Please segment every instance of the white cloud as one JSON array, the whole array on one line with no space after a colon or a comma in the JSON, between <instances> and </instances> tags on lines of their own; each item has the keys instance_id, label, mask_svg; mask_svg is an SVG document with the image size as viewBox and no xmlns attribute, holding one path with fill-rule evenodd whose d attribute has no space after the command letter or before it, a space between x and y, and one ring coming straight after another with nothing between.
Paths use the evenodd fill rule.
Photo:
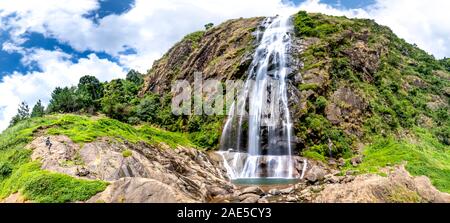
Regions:
<instances>
[{"instance_id":1,"label":"white cloud","mask_svg":"<svg viewBox=\"0 0 450 223\"><path fill-rule=\"evenodd\" d=\"M101 81L105 81L117 78L122 78L126 75L121 67L116 64L104 59L100 59L94 54L89 55L88 58L80 59L77 63L73 63L69 60L70 56L60 51L48 51L40 49L32 49L28 51L28 56L24 59L28 62L36 62L42 71L24 74L16 72L11 75L4 77L0 83L0 130L5 129L9 124L9 120L16 114L18 105L23 101L27 102L32 107L40 98L46 104L49 100L53 89L58 86L69 86L77 84L80 77L87 74L95 76Z\"/></svg>"},{"instance_id":2,"label":"white cloud","mask_svg":"<svg viewBox=\"0 0 450 223\"><path fill-rule=\"evenodd\" d=\"M450 56L450 20L447 12L450 7L450 1L432 0L425 1L417 0L377 0L373 6L362 9L346 9L333 7L315 0L308 0L297 6L290 5L281 0L224 0L136 0L134 8L123 14L106 16L96 23L82 16L99 8L98 0L49 0L45 1L13 0L0 0L0 29L7 30L11 36L10 40L2 44L2 49L9 52L18 52L26 55L22 62L26 64L35 63L41 68L43 72L15 73L4 77L0 85L0 129L4 128L17 109L17 104L24 100L32 104L39 98L46 100L55 86L66 86L76 83L81 75L89 73L96 75L101 79L107 80L124 74L121 67L138 69L141 73L150 68L154 60L158 58L176 42L186 34L203 28L204 24L211 22L218 24L228 19L241 17L264 16L285 13L294 13L300 9L334 15L345 15L349 17L358 17L371 18L384 25L388 25L400 36L439 57ZM26 40L24 34L28 32L38 32L46 36L54 37L80 51L89 50L105 52L118 58L120 65L104 59L100 59L93 55L74 63L69 60L70 56L60 51L48 51L36 49L25 49L19 46ZM136 54L120 54L127 48L135 49ZM7 17L13 14L17 16Z\"/></svg>"}]
</instances>

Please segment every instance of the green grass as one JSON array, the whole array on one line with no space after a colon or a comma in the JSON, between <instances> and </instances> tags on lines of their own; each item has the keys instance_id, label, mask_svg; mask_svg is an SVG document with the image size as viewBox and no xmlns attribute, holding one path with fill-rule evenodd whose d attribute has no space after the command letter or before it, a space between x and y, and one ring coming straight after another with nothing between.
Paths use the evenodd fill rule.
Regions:
<instances>
[{"instance_id":1,"label":"green grass","mask_svg":"<svg viewBox=\"0 0 450 223\"><path fill-rule=\"evenodd\" d=\"M26 199L38 202L51 203L59 203L75 201L84 201L88 199L99 192L103 191L107 187L107 182L85 180L77 179L64 174L54 173L40 169L40 164L36 162L30 162L20 166L9 178L0 182L0 198L4 198L13 193L20 192Z\"/></svg>"},{"instance_id":2,"label":"green grass","mask_svg":"<svg viewBox=\"0 0 450 223\"><path fill-rule=\"evenodd\" d=\"M48 129L48 134L57 135L65 135L72 139L75 143L86 143L94 141L99 138L104 137L108 137L113 138L119 141L123 141L125 140L132 143L143 142L152 144L165 143L172 148L176 148L179 145L189 147L195 147L188 138L186 134L166 131L147 125L136 128L132 126L110 118L102 118L96 119L85 116L71 115L63 115L51 123L52 128Z\"/></svg>"},{"instance_id":3,"label":"green grass","mask_svg":"<svg viewBox=\"0 0 450 223\"><path fill-rule=\"evenodd\" d=\"M415 143L404 140L397 140L393 138L380 138L375 140L373 144L365 148L363 161L358 167L353 167L347 166L346 169L354 169L358 170L362 173L377 173L381 167L396 165L400 164L406 161L406 168L412 175L417 176L425 175L431 179L433 185L440 190L449 193L450 191L450 147L442 144L427 130L419 128L413 128L417 138Z\"/></svg>"},{"instance_id":4,"label":"green grass","mask_svg":"<svg viewBox=\"0 0 450 223\"><path fill-rule=\"evenodd\" d=\"M25 149L25 146L33 140L33 136L37 134L46 133L52 135L66 135L75 142L81 144L91 142L102 137L108 137L113 138L119 141L127 141L132 143L136 143L142 141L147 143L154 144L163 142L175 149L178 145L194 147L185 134L169 132L150 126L143 126L136 128L132 126L113 119L92 117L73 115L51 115L46 117L28 119L19 123L13 127L7 129L0 136L0 199L3 199L14 193L19 192L27 199L32 201L49 203L52 202L64 202L83 201L88 199L97 193L102 191L106 188L107 183L100 181L83 180L74 178L63 174L55 173L40 169L40 163L31 160L31 150ZM124 158L131 156L131 151L123 151Z\"/></svg>"}]
</instances>

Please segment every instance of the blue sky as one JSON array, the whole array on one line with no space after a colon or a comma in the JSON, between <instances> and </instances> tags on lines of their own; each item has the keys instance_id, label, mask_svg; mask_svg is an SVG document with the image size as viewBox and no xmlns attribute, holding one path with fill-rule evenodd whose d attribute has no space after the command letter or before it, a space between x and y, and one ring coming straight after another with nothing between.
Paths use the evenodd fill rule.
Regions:
<instances>
[{"instance_id":1,"label":"blue sky","mask_svg":"<svg viewBox=\"0 0 450 223\"><path fill-rule=\"evenodd\" d=\"M87 50L81 51L73 49L70 45L55 38L45 36L41 33L33 32L27 32L23 37L27 40L19 46L26 48L40 48L48 50L54 50L59 49L66 53L72 55L71 61L74 62L81 58L87 58L88 54L95 53L100 58L105 58L111 61L118 62L116 58L104 52ZM103 0L99 2L99 7L97 10L93 10L84 16L95 22L97 22L106 16L113 14L119 15L126 12L131 9L134 3L134 0ZM7 52L0 48L0 78L5 75L11 74L15 71L22 72L40 71L39 67L35 66L32 64L26 65L20 62L24 55L17 52ZM2 30L0 26L0 47L9 37L8 30Z\"/></svg>"},{"instance_id":2,"label":"blue sky","mask_svg":"<svg viewBox=\"0 0 450 223\"><path fill-rule=\"evenodd\" d=\"M450 1L432 0L425 1L417 0L292 0L290 5L288 0L198 0L194 1L188 0L41 0L37 1L21 0L0 0L0 131L6 127L10 118L16 113L17 105L23 100L31 106L40 99L46 104L54 87L75 85L82 75L91 74L103 81L124 77L127 71L132 68L144 72L151 67L152 63L185 35L191 32L202 29L205 24L211 22L218 24L228 19L243 17L262 16L269 16L281 13L294 13L299 10L352 17L370 18L391 28L395 33L440 58L450 56L450 19L446 9L450 8Z\"/></svg>"},{"instance_id":3,"label":"blue sky","mask_svg":"<svg viewBox=\"0 0 450 223\"><path fill-rule=\"evenodd\" d=\"M70 60L74 62L81 58L87 58L88 55L95 53L100 58L104 58L114 62L119 62L115 57L101 51L97 51L87 50L81 51L73 49L70 45L55 38L45 36L41 33L33 32L28 32L23 36L27 40L20 46L27 48L42 48L48 50L54 50L59 49L73 56ZM128 11L133 7L134 0L103 0L99 2L99 8L91 11L83 16L90 19L96 23L103 18L112 14L119 15ZM7 52L0 49L0 78L5 75L11 74L15 71L23 73L24 72L41 71L39 67L32 64L24 64L20 62L23 57L24 56L17 52ZM375 2L372 0L322 0L321 2L335 7L346 8L358 8L367 6ZM9 38L7 30L0 30L0 45ZM122 53L134 53L134 49L128 49ZM301 0L294 0L293 2L297 5L305 1Z\"/></svg>"}]
</instances>

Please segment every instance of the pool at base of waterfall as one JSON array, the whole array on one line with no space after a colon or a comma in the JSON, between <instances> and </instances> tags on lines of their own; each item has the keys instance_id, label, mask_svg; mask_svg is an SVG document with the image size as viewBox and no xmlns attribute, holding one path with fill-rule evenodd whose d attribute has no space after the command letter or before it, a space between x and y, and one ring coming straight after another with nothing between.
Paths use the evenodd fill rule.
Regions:
<instances>
[{"instance_id":1,"label":"pool at base of waterfall","mask_svg":"<svg viewBox=\"0 0 450 223\"><path fill-rule=\"evenodd\" d=\"M239 185L277 185L294 184L300 181L300 179L296 178L239 178L235 179L233 179L230 181L234 184Z\"/></svg>"}]
</instances>

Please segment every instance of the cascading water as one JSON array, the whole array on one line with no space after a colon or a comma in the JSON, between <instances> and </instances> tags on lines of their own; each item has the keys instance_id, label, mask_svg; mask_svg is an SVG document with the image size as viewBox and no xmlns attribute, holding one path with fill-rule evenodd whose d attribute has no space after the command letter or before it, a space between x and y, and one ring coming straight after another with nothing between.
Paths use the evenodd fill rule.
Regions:
<instances>
[{"instance_id":1,"label":"cascading water","mask_svg":"<svg viewBox=\"0 0 450 223\"><path fill-rule=\"evenodd\" d=\"M276 178L293 179L301 177L294 169L294 160L292 154L292 124L288 106L287 77L289 70L288 52L291 46L291 21L289 16L278 16L273 18L268 18L262 23L263 30L258 30L256 34L259 44L255 52L252 63L248 72L248 77L236 100L231 107L228 115L228 119L224 127L221 140L221 153L226 167L231 179L266 178Z\"/></svg>"}]
</instances>

